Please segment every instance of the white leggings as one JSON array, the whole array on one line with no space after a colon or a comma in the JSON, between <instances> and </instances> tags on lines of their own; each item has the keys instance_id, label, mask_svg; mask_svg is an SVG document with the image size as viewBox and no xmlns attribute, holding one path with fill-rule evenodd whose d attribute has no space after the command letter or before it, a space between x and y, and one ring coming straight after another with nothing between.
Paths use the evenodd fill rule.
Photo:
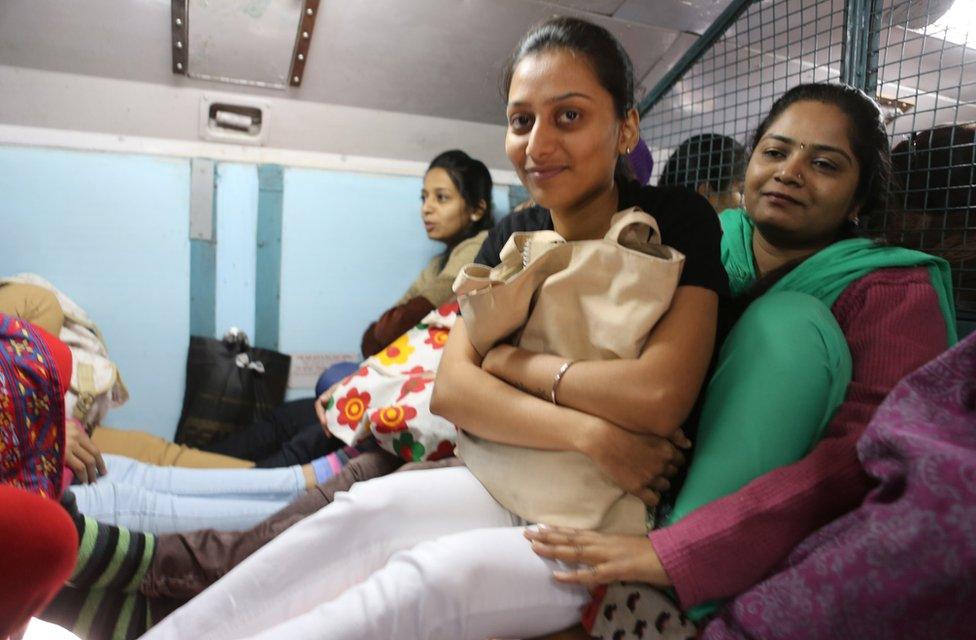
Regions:
<instances>
[{"instance_id":1,"label":"white leggings","mask_svg":"<svg viewBox=\"0 0 976 640\"><path fill-rule=\"evenodd\" d=\"M334 503L296 524L150 631L144 639L234 639L247 637L289 639L407 639L484 640L491 637L527 637L557 631L575 624L590 596L583 587L556 584L551 572L565 565L537 557L522 534L525 523L499 505L465 467L399 473L354 485L350 492L337 494Z\"/></svg>"}]
</instances>

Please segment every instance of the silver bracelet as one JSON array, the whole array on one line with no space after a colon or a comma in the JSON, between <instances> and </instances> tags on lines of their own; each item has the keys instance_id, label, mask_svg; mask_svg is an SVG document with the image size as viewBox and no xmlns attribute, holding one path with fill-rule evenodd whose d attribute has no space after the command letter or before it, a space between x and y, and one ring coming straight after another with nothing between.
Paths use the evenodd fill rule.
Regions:
<instances>
[{"instance_id":1,"label":"silver bracelet","mask_svg":"<svg viewBox=\"0 0 976 640\"><path fill-rule=\"evenodd\" d=\"M550 399L553 404L558 406L557 398L556 397L557 389L563 377L568 370L576 361L571 360L564 362L554 375L552 387L550 393Z\"/></svg>"}]
</instances>

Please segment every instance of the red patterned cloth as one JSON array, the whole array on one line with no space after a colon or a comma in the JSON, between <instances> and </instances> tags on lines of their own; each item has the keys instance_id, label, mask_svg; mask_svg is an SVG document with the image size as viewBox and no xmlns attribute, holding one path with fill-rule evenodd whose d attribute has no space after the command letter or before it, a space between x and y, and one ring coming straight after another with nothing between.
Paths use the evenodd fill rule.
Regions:
<instances>
[{"instance_id":1,"label":"red patterned cloth","mask_svg":"<svg viewBox=\"0 0 976 640\"><path fill-rule=\"evenodd\" d=\"M19 318L0 314L0 482L48 497L57 498L61 492L65 439L64 393L70 380L71 356L67 347L45 331Z\"/></svg>"}]
</instances>

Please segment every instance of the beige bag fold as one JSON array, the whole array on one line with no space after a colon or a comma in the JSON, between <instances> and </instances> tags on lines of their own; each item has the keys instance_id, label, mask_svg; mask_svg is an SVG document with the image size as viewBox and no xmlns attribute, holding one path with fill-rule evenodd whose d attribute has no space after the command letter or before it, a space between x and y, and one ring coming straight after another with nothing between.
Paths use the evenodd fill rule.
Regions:
<instances>
[{"instance_id":1,"label":"beige bag fold","mask_svg":"<svg viewBox=\"0 0 976 640\"><path fill-rule=\"evenodd\" d=\"M499 266L468 265L462 269L454 284L468 335L475 349L483 355L503 340L527 349L559 355L575 361L638 357L654 325L669 307L685 260L681 253L662 244L655 218L635 207L616 213L604 239L568 242L552 231L514 233L504 245ZM495 443L460 431L457 449L464 462L500 504L528 521L615 533L643 534L647 529L643 502L615 485L589 458L579 453L546 451Z\"/></svg>"}]
</instances>

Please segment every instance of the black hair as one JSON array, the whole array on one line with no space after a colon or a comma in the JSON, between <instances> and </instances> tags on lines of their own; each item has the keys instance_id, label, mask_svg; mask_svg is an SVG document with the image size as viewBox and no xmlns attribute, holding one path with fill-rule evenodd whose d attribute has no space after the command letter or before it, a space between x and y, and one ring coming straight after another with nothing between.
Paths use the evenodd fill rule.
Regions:
<instances>
[{"instance_id":1,"label":"black hair","mask_svg":"<svg viewBox=\"0 0 976 640\"><path fill-rule=\"evenodd\" d=\"M881 111L876 102L861 90L844 84L832 83L809 83L793 87L776 100L767 115L756 130L752 145L754 150L773 122L795 103L805 101L819 102L835 106L847 116L849 142L858 164L859 176L854 198L860 205L858 216L866 222L876 213L883 212L888 205L892 173L892 168L889 141ZM860 235L856 226L848 221L839 232L838 239Z\"/></svg>"},{"instance_id":2,"label":"black hair","mask_svg":"<svg viewBox=\"0 0 976 640\"><path fill-rule=\"evenodd\" d=\"M748 157L745 147L730 137L713 133L707 133L689 137L677 146L669 158L658 181L658 185L670 185L683 186L695 189L700 184L705 183L715 192L727 192L733 182L740 181L744 178Z\"/></svg>"},{"instance_id":3,"label":"black hair","mask_svg":"<svg viewBox=\"0 0 976 640\"><path fill-rule=\"evenodd\" d=\"M831 83L812 83L795 86L777 99L755 132L752 145L753 152L773 122L796 102L813 101L837 106L847 117L849 141L858 164L859 177L854 200L861 205L859 216L867 221L875 213L883 213L888 204L892 175L892 163L888 136L880 110L876 103L862 91L847 85ZM803 262L805 258L787 263L759 278L734 305L736 314L741 314L748 305ZM835 241L864 235L856 225L848 221L839 230ZM883 245L884 240L875 240Z\"/></svg>"},{"instance_id":4,"label":"black hair","mask_svg":"<svg viewBox=\"0 0 976 640\"><path fill-rule=\"evenodd\" d=\"M900 153L892 152L899 190L904 189L903 207L909 211L936 213L962 212L976 207L976 188L976 123L940 126L915 133L910 140L904 141L897 146Z\"/></svg>"},{"instance_id":5,"label":"black hair","mask_svg":"<svg viewBox=\"0 0 976 640\"><path fill-rule=\"evenodd\" d=\"M483 215L465 228L456 236L446 242L446 248L442 255L442 263L446 262L451 252L459 243L477 234L494 226L492 192L493 182L489 171L484 163L471 157L463 151L455 149L442 152L431 161L427 170L441 169L446 172L461 196L467 208L473 211L484 208Z\"/></svg>"},{"instance_id":6,"label":"black hair","mask_svg":"<svg viewBox=\"0 0 976 640\"><path fill-rule=\"evenodd\" d=\"M605 28L581 19L567 16L555 16L534 26L520 41L503 70L502 81L503 94L507 98L516 66L526 56L550 50L563 49L583 55L593 70L603 88L612 96L616 116L622 120L636 106L634 72L632 61L620 42ZM615 179L633 179L633 172L625 156L620 155L615 170Z\"/></svg>"},{"instance_id":7,"label":"black hair","mask_svg":"<svg viewBox=\"0 0 976 640\"><path fill-rule=\"evenodd\" d=\"M911 137L899 143L892 151L896 185L897 201L882 224L876 225L890 243L924 251L946 259L953 268L957 310L976 311L976 278L967 267L976 257L976 244L970 241L972 220L976 219L976 123L960 123L955 125L944 125L914 133Z\"/></svg>"}]
</instances>

